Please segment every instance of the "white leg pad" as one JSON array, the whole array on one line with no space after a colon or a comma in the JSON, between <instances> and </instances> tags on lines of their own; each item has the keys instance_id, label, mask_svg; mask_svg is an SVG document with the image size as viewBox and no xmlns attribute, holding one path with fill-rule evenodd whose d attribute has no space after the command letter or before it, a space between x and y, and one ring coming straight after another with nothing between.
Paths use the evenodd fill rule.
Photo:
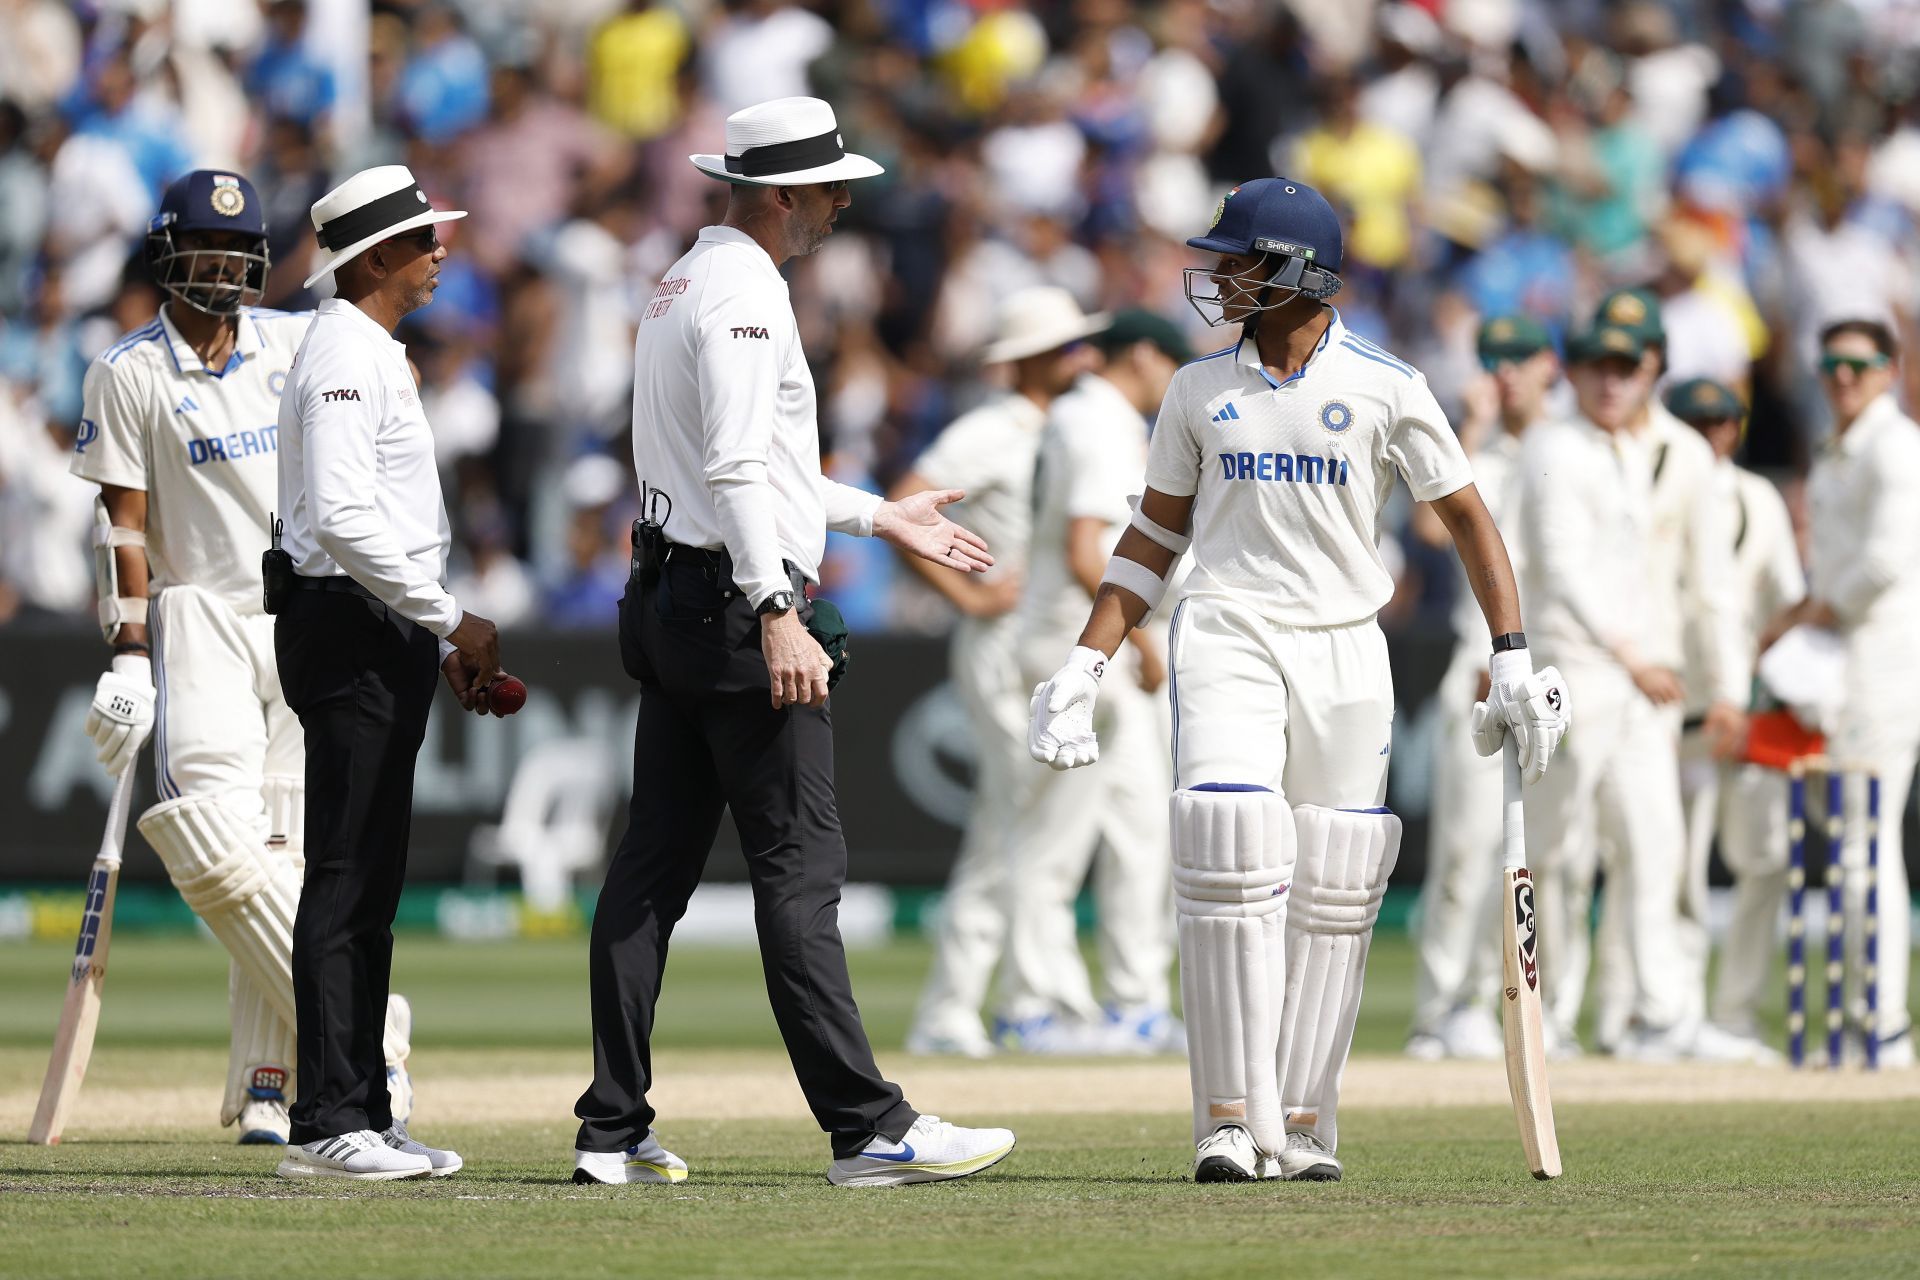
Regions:
<instances>
[{"instance_id":1,"label":"white leg pad","mask_svg":"<svg viewBox=\"0 0 1920 1280\"><path fill-rule=\"evenodd\" d=\"M1286 933L1286 990L1277 1057L1288 1132L1311 1132L1333 1150L1337 1139L1336 1114L1340 1080L1351 1047L1363 984L1366 957L1388 879L1397 860L1402 830L1399 818L1386 810L1348 810L1302 805L1292 810L1297 832L1298 863Z\"/></svg>"},{"instance_id":2,"label":"white leg pad","mask_svg":"<svg viewBox=\"0 0 1920 1280\"><path fill-rule=\"evenodd\" d=\"M230 1007L232 1026L229 1071L221 1115L221 1125L232 1125L252 1098L271 1096L267 1091L277 1091L284 1102L290 1105L294 1099L295 1031L293 1024L282 1018L260 988L237 963L230 970Z\"/></svg>"},{"instance_id":3,"label":"white leg pad","mask_svg":"<svg viewBox=\"0 0 1920 1280\"><path fill-rule=\"evenodd\" d=\"M305 792L304 779L291 775L269 774L264 778L263 789L269 823L268 849L278 850L288 857L296 871L304 873Z\"/></svg>"},{"instance_id":4,"label":"white leg pad","mask_svg":"<svg viewBox=\"0 0 1920 1280\"><path fill-rule=\"evenodd\" d=\"M216 799L189 795L161 802L141 816L138 828L161 857L176 888L289 1025L296 1019L291 977L292 932L299 888L285 862L271 858Z\"/></svg>"},{"instance_id":5,"label":"white leg pad","mask_svg":"<svg viewBox=\"0 0 1920 1280\"><path fill-rule=\"evenodd\" d=\"M1183 1001L1188 1033L1196 1144L1225 1123L1244 1125L1262 1153L1276 1156L1285 1140L1275 1055L1286 962L1285 931L1289 885L1295 862L1295 825L1284 798L1268 790L1210 790L1203 788L1174 791L1171 803L1173 874Z\"/></svg>"}]
</instances>

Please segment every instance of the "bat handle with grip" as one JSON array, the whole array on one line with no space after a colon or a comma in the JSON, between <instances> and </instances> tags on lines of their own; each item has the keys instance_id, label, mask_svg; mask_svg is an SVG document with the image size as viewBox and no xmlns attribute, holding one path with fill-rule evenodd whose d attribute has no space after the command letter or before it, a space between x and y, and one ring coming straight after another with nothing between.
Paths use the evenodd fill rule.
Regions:
<instances>
[{"instance_id":1,"label":"bat handle with grip","mask_svg":"<svg viewBox=\"0 0 1920 1280\"><path fill-rule=\"evenodd\" d=\"M121 863L124 840L138 761L137 756L119 775L110 802L108 818L97 857L99 861L115 864Z\"/></svg>"},{"instance_id":2,"label":"bat handle with grip","mask_svg":"<svg viewBox=\"0 0 1920 1280\"><path fill-rule=\"evenodd\" d=\"M1521 792L1522 782L1516 744L1510 734L1502 748L1503 803L1502 838L1503 866L1507 868L1524 868L1527 864L1526 854L1524 808Z\"/></svg>"}]
</instances>

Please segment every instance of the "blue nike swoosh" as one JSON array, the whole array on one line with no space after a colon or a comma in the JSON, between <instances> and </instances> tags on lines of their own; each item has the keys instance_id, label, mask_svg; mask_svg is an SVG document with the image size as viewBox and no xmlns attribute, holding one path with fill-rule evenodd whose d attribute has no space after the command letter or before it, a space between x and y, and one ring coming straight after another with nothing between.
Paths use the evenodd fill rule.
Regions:
<instances>
[{"instance_id":1,"label":"blue nike swoosh","mask_svg":"<svg viewBox=\"0 0 1920 1280\"><path fill-rule=\"evenodd\" d=\"M901 1152L894 1153L869 1152L863 1153L872 1158L895 1162L908 1162L916 1159L916 1152L910 1144L903 1143Z\"/></svg>"}]
</instances>

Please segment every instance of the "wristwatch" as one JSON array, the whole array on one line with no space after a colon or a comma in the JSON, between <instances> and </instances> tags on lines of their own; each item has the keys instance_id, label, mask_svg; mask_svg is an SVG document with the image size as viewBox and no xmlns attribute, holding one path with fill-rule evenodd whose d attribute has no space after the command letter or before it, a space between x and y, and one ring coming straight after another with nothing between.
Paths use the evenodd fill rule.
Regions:
<instances>
[{"instance_id":1,"label":"wristwatch","mask_svg":"<svg viewBox=\"0 0 1920 1280\"><path fill-rule=\"evenodd\" d=\"M1509 632L1493 637L1492 642L1492 649L1495 654L1515 650L1523 650L1528 648L1526 638L1523 632Z\"/></svg>"},{"instance_id":2,"label":"wristwatch","mask_svg":"<svg viewBox=\"0 0 1920 1280\"><path fill-rule=\"evenodd\" d=\"M768 595L756 608L756 614L763 616L791 611L795 605L795 596L791 590L776 590Z\"/></svg>"}]
</instances>

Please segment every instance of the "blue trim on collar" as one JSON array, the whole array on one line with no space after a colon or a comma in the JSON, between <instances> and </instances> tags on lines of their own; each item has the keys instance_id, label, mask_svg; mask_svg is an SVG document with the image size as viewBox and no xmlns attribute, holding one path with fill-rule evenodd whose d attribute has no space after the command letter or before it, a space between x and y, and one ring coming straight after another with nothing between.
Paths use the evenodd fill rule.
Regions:
<instances>
[{"instance_id":1,"label":"blue trim on collar","mask_svg":"<svg viewBox=\"0 0 1920 1280\"><path fill-rule=\"evenodd\" d=\"M1255 784L1235 783L1216 783L1210 782L1198 784L1187 789L1200 792L1248 792L1271 793L1271 788Z\"/></svg>"}]
</instances>

